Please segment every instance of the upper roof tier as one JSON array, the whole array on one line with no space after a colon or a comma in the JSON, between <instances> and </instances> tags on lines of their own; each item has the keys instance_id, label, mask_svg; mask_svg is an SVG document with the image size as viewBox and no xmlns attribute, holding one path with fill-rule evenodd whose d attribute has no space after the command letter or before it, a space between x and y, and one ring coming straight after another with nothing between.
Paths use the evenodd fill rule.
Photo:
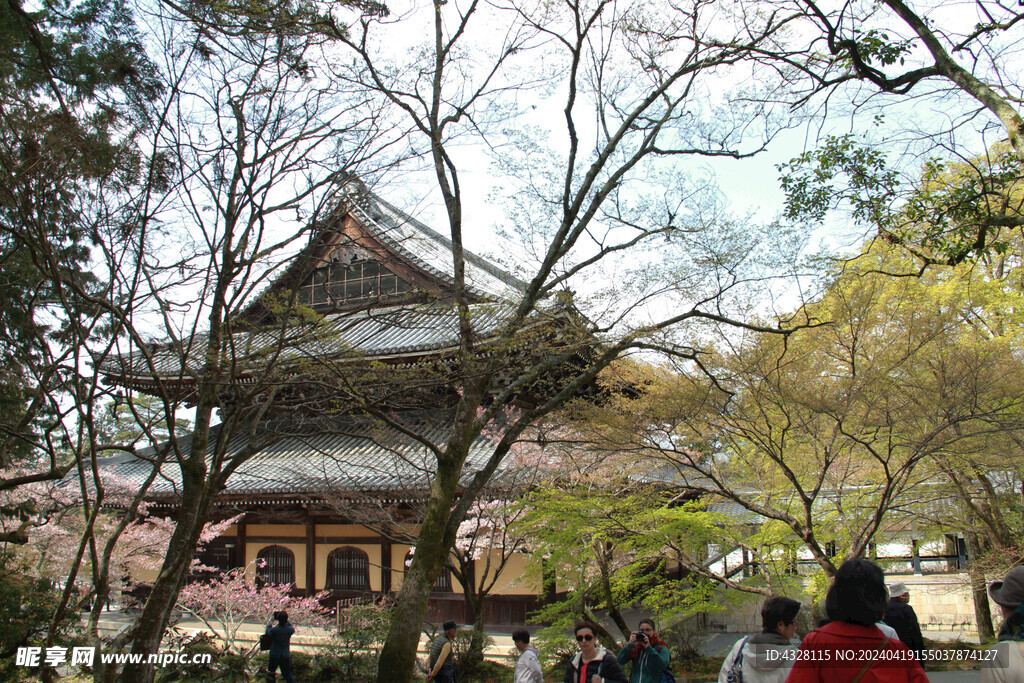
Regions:
<instances>
[{"instance_id":1,"label":"upper roof tier","mask_svg":"<svg viewBox=\"0 0 1024 683\"><path fill-rule=\"evenodd\" d=\"M346 214L354 218L365 232L377 240L390 252L449 285L454 286L453 246L451 241L374 194L360 181L349 181L339 191L339 208ZM516 298L525 287L524 283L502 269L469 251L464 251L466 287L475 295L485 299L508 300Z\"/></svg>"},{"instance_id":2,"label":"upper roof tier","mask_svg":"<svg viewBox=\"0 0 1024 683\"><path fill-rule=\"evenodd\" d=\"M327 218L315 225L310 242L253 302L231 321L233 332L220 354L231 383L246 384L258 378L271 361L279 368L296 367L308 361L352 362L374 360L401 362L427 357L443 357L459 347L459 317L454 303L455 281L451 241L373 194L361 181L351 179L338 189L335 206ZM161 389L187 401L208 357L207 335L200 333L177 342L159 342L104 360L98 368L108 382L153 394ZM465 252L465 276L473 335L478 345L486 346L507 321L526 284L476 254ZM279 325L282 302L294 301L319 315L292 315L287 325ZM545 316L534 313L533 325L540 324Z\"/></svg>"},{"instance_id":3,"label":"upper roof tier","mask_svg":"<svg viewBox=\"0 0 1024 683\"><path fill-rule=\"evenodd\" d=\"M416 293L427 294L432 300L453 301L455 289L453 246L450 240L377 196L358 180L350 180L338 189L333 210L315 226L310 243L245 311L243 318L260 321L271 315L267 302L287 297L293 291L298 291L298 302L321 313L354 308L390 305L397 300L407 300ZM470 301L516 301L526 287L524 283L486 259L467 251L464 255L466 291Z\"/></svg>"}]
</instances>

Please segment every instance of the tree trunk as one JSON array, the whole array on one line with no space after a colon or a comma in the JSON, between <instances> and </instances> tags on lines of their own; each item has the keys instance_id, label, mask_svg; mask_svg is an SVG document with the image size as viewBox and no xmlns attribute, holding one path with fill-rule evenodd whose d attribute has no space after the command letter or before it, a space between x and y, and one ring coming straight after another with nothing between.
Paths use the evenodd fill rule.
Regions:
<instances>
[{"instance_id":1,"label":"tree trunk","mask_svg":"<svg viewBox=\"0 0 1024 683\"><path fill-rule=\"evenodd\" d=\"M982 550L977 534L968 532L965 537L970 565L969 570L971 592L973 600L976 621L979 638L982 643L988 643L995 640L995 632L993 626L985 578L980 562Z\"/></svg>"},{"instance_id":2,"label":"tree trunk","mask_svg":"<svg viewBox=\"0 0 1024 683\"><path fill-rule=\"evenodd\" d=\"M377 682L384 683L412 680L416 665L416 654L431 589L453 546L455 535L449 524L449 516L464 458L445 457L439 464L437 475L433 484L416 544L416 552L396 599L389 626L388 634L379 657Z\"/></svg>"},{"instance_id":3,"label":"tree trunk","mask_svg":"<svg viewBox=\"0 0 1024 683\"><path fill-rule=\"evenodd\" d=\"M597 558L600 570L600 584L603 600L606 604L608 615L619 630L622 637L628 640L630 630L622 615L612 590L610 566L614 558L614 548L610 543L600 542L595 549L595 554Z\"/></svg>"},{"instance_id":4,"label":"tree trunk","mask_svg":"<svg viewBox=\"0 0 1024 683\"><path fill-rule=\"evenodd\" d=\"M468 611L468 618L473 627L468 653L464 661L467 673L473 671L483 662L484 638L483 603L485 596L477 587L475 572L475 563L463 555L460 559L460 582L462 583L464 600Z\"/></svg>"},{"instance_id":5,"label":"tree trunk","mask_svg":"<svg viewBox=\"0 0 1024 683\"><path fill-rule=\"evenodd\" d=\"M177 599L179 590L187 575L202 528L209 515L214 496L211 483L195 476L189 476L183 466L183 492L178 520L168 546L167 557L153 585L152 591L135 623L131 636L132 645L130 653L145 658L157 652ZM126 664L118 680L124 683L152 683L156 671L152 663Z\"/></svg>"},{"instance_id":6,"label":"tree trunk","mask_svg":"<svg viewBox=\"0 0 1024 683\"><path fill-rule=\"evenodd\" d=\"M474 671L481 665L484 660L484 640L483 595L475 594L469 601L471 608L471 616L473 628L469 649L466 659L466 663L468 671Z\"/></svg>"}]
</instances>

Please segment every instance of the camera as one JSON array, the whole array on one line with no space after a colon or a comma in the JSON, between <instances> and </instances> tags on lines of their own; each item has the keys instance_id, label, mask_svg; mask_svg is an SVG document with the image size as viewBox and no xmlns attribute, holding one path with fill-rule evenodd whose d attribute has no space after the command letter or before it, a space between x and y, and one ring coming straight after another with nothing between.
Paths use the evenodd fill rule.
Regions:
<instances>
[{"instance_id":1,"label":"camera","mask_svg":"<svg viewBox=\"0 0 1024 683\"><path fill-rule=\"evenodd\" d=\"M648 637L646 633L642 631L639 631L634 634L637 645L642 645L648 642Z\"/></svg>"}]
</instances>

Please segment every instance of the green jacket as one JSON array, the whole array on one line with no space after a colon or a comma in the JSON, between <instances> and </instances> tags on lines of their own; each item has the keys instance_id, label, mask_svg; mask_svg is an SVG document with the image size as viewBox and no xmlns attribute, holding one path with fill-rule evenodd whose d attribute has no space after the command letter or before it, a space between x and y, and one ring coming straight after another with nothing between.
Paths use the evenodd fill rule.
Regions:
<instances>
[{"instance_id":1,"label":"green jacket","mask_svg":"<svg viewBox=\"0 0 1024 683\"><path fill-rule=\"evenodd\" d=\"M631 651L634 646L627 644L620 652L617 657L617 661L624 666L631 663L630 683L660 683L662 676L662 672L668 669L670 661L669 648L660 642L657 646L649 647L640 652L635 659L631 658Z\"/></svg>"}]
</instances>

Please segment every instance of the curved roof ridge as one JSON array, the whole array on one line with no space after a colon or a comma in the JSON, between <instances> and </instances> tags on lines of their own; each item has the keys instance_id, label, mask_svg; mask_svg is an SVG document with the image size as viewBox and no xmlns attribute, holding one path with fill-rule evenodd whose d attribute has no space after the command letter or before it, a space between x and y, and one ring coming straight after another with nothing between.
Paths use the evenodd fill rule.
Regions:
<instances>
[{"instance_id":1,"label":"curved roof ridge","mask_svg":"<svg viewBox=\"0 0 1024 683\"><path fill-rule=\"evenodd\" d=\"M346 209L360 214L361 222L390 247L395 249L421 267L444 279L454 284L453 265L451 258L453 246L451 240L375 194L360 180L351 178L339 190L339 203ZM468 266L466 276L468 286L474 289L474 294L508 298L506 293L499 291L480 274L471 272L474 267L512 290L521 291L527 287L526 283L484 258L464 248L464 257ZM395 235L404 228L413 231L440 248L433 253L419 253L410 246L415 245L415 234ZM446 263L438 259L439 254L449 256Z\"/></svg>"}]
</instances>

